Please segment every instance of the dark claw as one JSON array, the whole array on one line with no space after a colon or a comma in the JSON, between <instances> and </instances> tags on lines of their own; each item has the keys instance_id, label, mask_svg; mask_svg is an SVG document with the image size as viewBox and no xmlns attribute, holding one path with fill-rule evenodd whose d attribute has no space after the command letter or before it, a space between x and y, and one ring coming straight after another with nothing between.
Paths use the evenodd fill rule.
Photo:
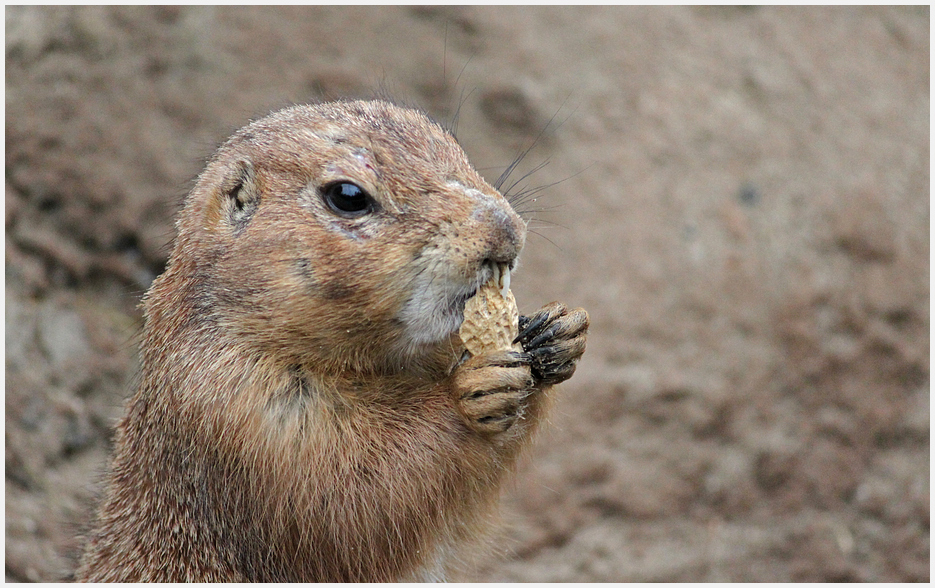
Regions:
<instances>
[{"instance_id":1,"label":"dark claw","mask_svg":"<svg viewBox=\"0 0 935 588\"><path fill-rule=\"evenodd\" d=\"M574 373L579 355L568 356L567 352L568 348L560 345L548 347L542 349L542 353L531 352L532 361L531 368L534 377L548 384L556 384L569 378ZM562 348L566 353L558 352Z\"/></svg>"},{"instance_id":2,"label":"dark claw","mask_svg":"<svg viewBox=\"0 0 935 588\"><path fill-rule=\"evenodd\" d=\"M587 313L581 309L569 310L562 304L556 302L548 305L528 317L520 317L520 332L514 343L520 341L525 351L524 357L531 369L531 373L534 379L544 385L554 385L569 379L575 372L577 362L585 350L587 329L589 325Z\"/></svg>"},{"instance_id":3,"label":"dark claw","mask_svg":"<svg viewBox=\"0 0 935 588\"><path fill-rule=\"evenodd\" d=\"M547 322L549 318L549 314L542 313L531 317L521 316L519 320L519 333L512 343L522 342L525 347L529 338L535 336Z\"/></svg>"},{"instance_id":4,"label":"dark claw","mask_svg":"<svg viewBox=\"0 0 935 588\"><path fill-rule=\"evenodd\" d=\"M558 321L554 321L550 325L529 341L523 345L527 348L535 349L545 342L555 338L559 331L564 326Z\"/></svg>"},{"instance_id":5,"label":"dark claw","mask_svg":"<svg viewBox=\"0 0 935 588\"><path fill-rule=\"evenodd\" d=\"M542 381L552 385L560 383L572 377L576 369L576 362L574 361L557 366L543 366L540 368L534 368L533 370Z\"/></svg>"},{"instance_id":6,"label":"dark claw","mask_svg":"<svg viewBox=\"0 0 935 588\"><path fill-rule=\"evenodd\" d=\"M548 358L558 353L559 349L560 349L558 345L551 345L547 346L534 348L527 352L527 354L533 361L535 363L539 362L541 359Z\"/></svg>"},{"instance_id":7,"label":"dark claw","mask_svg":"<svg viewBox=\"0 0 935 588\"><path fill-rule=\"evenodd\" d=\"M514 339L513 343L522 342L525 349L530 346L528 341L537 336L546 324L565 314L566 310L565 306L557 302L553 302L540 310L530 317L522 316L519 319L519 335Z\"/></svg>"}]
</instances>

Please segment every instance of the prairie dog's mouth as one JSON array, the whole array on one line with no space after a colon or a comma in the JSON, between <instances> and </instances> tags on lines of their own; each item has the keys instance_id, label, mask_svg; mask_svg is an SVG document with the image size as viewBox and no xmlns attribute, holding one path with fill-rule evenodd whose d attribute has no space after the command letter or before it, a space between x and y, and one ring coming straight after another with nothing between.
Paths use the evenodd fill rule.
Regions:
<instances>
[{"instance_id":1,"label":"prairie dog's mouth","mask_svg":"<svg viewBox=\"0 0 935 588\"><path fill-rule=\"evenodd\" d=\"M511 268L509 263L501 262L491 262L487 261L482 267L482 271L478 275L478 279L477 284L460 298L455 306L462 310L464 302L475 296L480 288L486 284L492 281L496 284L504 297L510 289L511 277Z\"/></svg>"},{"instance_id":2,"label":"prairie dog's mouth","mask_svg":"<svg viewBox=\"0 0 935 588\"><path fill-rule=\"evenodd\" d=\"M413 294L400 313L400 317L406 328L410 343L417 346L441 341L459 329L464 319L464 310L466 302L477 294L478 290L486 284L493 282L505 297L510 288L513 263L487 260L479 268L473 284L469 283L458 287L455 283L431 279L431 274L426 274L424 282L414 284Z\"/></svg>"}]
</instances>

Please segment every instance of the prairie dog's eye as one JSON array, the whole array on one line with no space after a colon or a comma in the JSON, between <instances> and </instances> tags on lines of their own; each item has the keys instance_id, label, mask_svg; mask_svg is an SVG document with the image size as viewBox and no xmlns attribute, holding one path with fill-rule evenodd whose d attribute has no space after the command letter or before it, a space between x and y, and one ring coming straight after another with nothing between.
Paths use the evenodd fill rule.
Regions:
<instances>
[{"instance_id":1,"label":"prairie dog's eye","mask_svg":"<svg viewBox=\"0 0 935 588\"><path fill-rule=\"evenodd\" d=\"M360 217L375 209L375 201L367 192L354 183L343 181L338 181L323 186L321 192L324 200L331 210L343 217Z\"/></svg>"}]
</instances>

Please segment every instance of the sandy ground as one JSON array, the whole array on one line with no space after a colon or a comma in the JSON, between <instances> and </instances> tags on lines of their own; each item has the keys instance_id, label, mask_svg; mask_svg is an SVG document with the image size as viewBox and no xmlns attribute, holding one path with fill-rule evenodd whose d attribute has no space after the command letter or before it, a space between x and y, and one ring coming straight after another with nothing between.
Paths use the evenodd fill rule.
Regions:
<instances>
[{"instance_id":1,"label":"sandy ground","mask_svg":"<svg viewBox=\"0 0 935 588\"><path fill-rule=\"evenodd\" d=\"M140 296L164 265L175 211L212 148L249 119L290 103L383 93L449 121L461 103L458 136L477 167L491 180L545 129L516 177L548 162L518 186L549 186L523 211L534 229L512 284L522 311L556 298L588 309L593 320L588 350L575 377L560 389L554 417L505 494L500 552L464 572L465 579L538 581L669 580L927 581L930 573L929 8L772 8L7 8L6 16L6 429L6 579L51 581L68 575L109 448L109 431L133 385Z\"/></svg>"}]
</instances>

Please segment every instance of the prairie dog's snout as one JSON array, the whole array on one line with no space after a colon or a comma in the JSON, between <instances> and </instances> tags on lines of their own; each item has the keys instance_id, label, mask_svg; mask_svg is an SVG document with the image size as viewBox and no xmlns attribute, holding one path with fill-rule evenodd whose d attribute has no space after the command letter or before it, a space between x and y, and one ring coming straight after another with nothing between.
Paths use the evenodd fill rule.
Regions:
<instances>
[{"instance_id":1,"label":"prairie dog's snout","mask_svg":"<svg viewBox=\"0 0 935 588\"><path fill-rule=\"evenodd\" d=\"M525 242L526 224L511 207L505 198L485 194L477 190L468 190L468 195L476 201L476 205L467 225L478 232L482 240L481 261L488 264L507 264L512 268Z\"/></svg>"},{"instance_id":2,"label":"prairie dog's snout","mask_svg":"<svg viewBox=\"0 0 935 588\"><path fill-rule=\"evenodd\" d=\"M424 249L421 256L421 267L412 285L411 296L400 315L414 344L433 343L457 330L462 321L464 304L493 273L495 266L513 269L525 242L526 224L512 208L507 200L495 192L487 193L452 181L448 187L451 191L446 202L448 222L441 225L435 238Z\"/></svg>"}]
</instances>

